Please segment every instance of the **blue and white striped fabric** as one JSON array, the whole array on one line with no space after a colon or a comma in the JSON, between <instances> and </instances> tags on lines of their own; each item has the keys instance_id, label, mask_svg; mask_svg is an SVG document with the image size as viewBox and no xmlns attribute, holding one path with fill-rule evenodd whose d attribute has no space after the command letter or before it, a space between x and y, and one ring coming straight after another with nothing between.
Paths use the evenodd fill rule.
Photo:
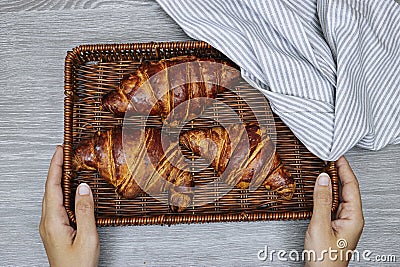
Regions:
<instances>
[{"instance_id":1,"label":"blue and white striped fabric","mask_svg":"<svg viewBox=\"0 0 400 267\"><path fill-rule=\"evenodd\" d=\"M242 76L252 85L264 93L269 100L272 108L312 153L325 160L335 160L355 145L368 149L377 150L387 145L400 143L400 5L393 0L222 0L157 0L162 7L183 29L192 38L205 41L224 53L241 68Z\"/></svg>"}]
</instances>

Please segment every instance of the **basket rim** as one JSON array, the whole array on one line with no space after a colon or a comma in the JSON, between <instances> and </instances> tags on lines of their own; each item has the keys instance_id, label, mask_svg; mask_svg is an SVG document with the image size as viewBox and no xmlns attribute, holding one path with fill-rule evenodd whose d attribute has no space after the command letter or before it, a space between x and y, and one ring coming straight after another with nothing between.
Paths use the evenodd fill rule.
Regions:
<instances>
[{"instance_id":1,"label":"basket rim","mask_svg":"<svg viewBox=\"0 0 400 267\"><path fill-rule=\"evenodd\" d=\"M71 207L71 183L73 174L71 163L72 155L73 137L72 132L74 96L74 71L76 67L86 62L83 57L84 53L91 53L96 52L96 56L100 57L105 54L117 54L122 52L144 50L154 53L155 59L159 58L161 49L176 49L185 51L189 50L208 49L218 53L210 44L200 41L184 41L182 42L155 42L139 43L107 44L88 44L80 45L67 52L65 60L64 79L64 154L64 163L62 184L64 204L69 218L74 226L76 222L75 214ZM239 213L231 213L199 214L190 215L184 214L175 214L155 215L151 217L125 217L103 218L96 218L96 222L98 226L151 225L166 225L186 223L187 224L194 223L244 221L277 220L292 220L309 219L312 215L312 211L281 211L273 212L269 211L263 212L249 212L243 211ZM327 171L331 178L332 184L332 212L336 212L339 205L339 181L337 172L334 162L327 162Z\"/></svg>"}]
</instances>

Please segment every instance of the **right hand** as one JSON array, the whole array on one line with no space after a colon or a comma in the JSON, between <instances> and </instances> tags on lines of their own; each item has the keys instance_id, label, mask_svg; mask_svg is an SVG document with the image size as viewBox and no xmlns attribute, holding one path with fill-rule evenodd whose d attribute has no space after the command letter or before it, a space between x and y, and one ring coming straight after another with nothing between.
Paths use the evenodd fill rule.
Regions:
<instances>
[{"instance_id":1,"label":"right hand","mask_svg":"<svg viewBox=\"0 0 400 267\"><path fill-rule=\"evenodd\" d=\"M346 159L342 156L336 163L342 187L341 197L342 201L339 206L336 217L332 222L331 220L332 192L332 187L328 174L321 174L317 179L314 190L314 205L312 218L306 233L304 249L310 251L315 251L317 258L321 258L323 251L337 250L336 256L339 258L335 260L331 259L328 253L325 253L322 260L318 261L313 260L305 262L305 266L319 266L323 267L336 266L347 266L350 259L345 259L348 257L347 252L355 250L363 229L364 223L360 193L358 181ZM341 254L345 257L340 259ZM344 242L347 245L343 246Z\"/></svg>"}]
</instances>

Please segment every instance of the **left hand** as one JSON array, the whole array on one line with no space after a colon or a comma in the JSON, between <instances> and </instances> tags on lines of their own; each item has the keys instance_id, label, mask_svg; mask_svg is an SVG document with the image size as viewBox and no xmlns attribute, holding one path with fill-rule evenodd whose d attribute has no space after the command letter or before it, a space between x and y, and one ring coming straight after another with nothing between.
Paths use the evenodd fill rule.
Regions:
<instances>
[{"instance_id":1,"label":"left hand","mask_svg":"<svg viewBox=\"0 0 400 267\"><path fill-rule=\"evenodd\" d=\"M99 239L95 223L93 197L91 190L87 184L82 184L78 186L75 201L75 209L77 225L77 230L70 226L69 219L63 204L63 195L61 186L61 182L63 159L63 150L61 146L58 146L52 158L48 174L42 208L42 215L39 228L39 231L51 266L97 266L100 250Z\"/></svg>"}]
</instances>

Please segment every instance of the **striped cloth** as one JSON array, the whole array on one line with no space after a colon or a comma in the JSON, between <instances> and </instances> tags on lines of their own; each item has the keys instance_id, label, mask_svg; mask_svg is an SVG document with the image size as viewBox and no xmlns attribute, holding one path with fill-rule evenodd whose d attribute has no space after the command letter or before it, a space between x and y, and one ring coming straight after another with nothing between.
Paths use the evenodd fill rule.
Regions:
<instances>
[{"instance_id":1,"label":"striped cloth","mask_svg":"<svg viewBox=\"0 0 400 267\"><path fill-rule=\"evenodd\" d=\"M393 0L230 0L157 0L162 7L183 29L190 37L207 42L225 54L240 67L244 79L263 93L269 100L272 108L309 150L323 160L335 160L355 145L372 150L378 150L389 144L400 144L400 5Z\"/></svg>"}]
</instances>

